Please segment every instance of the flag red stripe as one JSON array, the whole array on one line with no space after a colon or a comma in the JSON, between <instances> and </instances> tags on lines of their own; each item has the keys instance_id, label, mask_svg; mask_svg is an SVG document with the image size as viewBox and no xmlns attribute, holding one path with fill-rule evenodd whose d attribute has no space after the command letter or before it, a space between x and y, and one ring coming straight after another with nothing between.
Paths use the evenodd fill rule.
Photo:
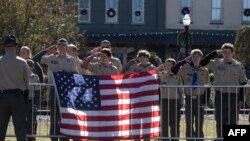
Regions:
<instances>
[{"instance_id":1,"label":"flag red stripe","mask_svg":"<svg viewBox=\"0 0 250 141\"><path fill-rule=\"evenodd\" d=\"M157 84L159 83L155 80L149 80L147 81L142 82L138 83L134 83L122 84L101 84L99 87L99 88L104 90L107 89L116 89L121 88L119 89L126 88L137 88L147 85Z\"/></svg>"},{"instance_id":2,"label":"flag red stripe","mask_svg":"<svg viewBox=\"0 0 250 141\"><path fill-rule=\"evenodd\" d=\"M149 96L159 94L159 91L157 90L149 90L147 91L135 93L124 93L120 94L106 95L101 95L101 100L109 100L124 99L130 99L137 98L145 96Z\"/></svg>"},{"instance_id":3,"label":"flag red stripe","mask_svg":"<svg viewBox=\"0 0 250 141\"><path fill-rule=\"evenodd\" d=\"M142 72L127 74L114 74L110 76L106 75L107 76L99 76L100 80L112 80L127 79L131 79L129 78L133 79L134 78L147 76L154 75L156 72L157 71L153 69L151 70L150 70L146 72Z\"/></svg>"},{"instance_id":4,"label":"flag red stripe","mask_svg":"<svg viewBox=\"0 0 250 141\"><path fill-rule=\"evenodd\" d=\"M68 119L72 119L82 121L117 121L121 120L134 119L144 117L144 118L151 117L155 117L160 116L160 115L159 111L152 111L154 112L137 113L135 113L123 115L105 116L96 116L86 115L88 116L81 115L77 115L69 113L62 113L62 118Z\"/></svg>"},{"instance_id":5,"label":"flag red stripe","mask_svg":"<svg viewBox=\"0 0 250 141\"><path fill-rule=\"evenodd\" d=\"M160 122L158 121L156 122L147 123L137 124L130 124L119 126L113 126L99 127L83 126L68 124L64 124L64 123L59 126L62 128L76 130L78 130L90 132L103 132L116 131L133 130L139 129L143 128L143 129L159 127L160 126Z\"/></svg>"}]
</instances>

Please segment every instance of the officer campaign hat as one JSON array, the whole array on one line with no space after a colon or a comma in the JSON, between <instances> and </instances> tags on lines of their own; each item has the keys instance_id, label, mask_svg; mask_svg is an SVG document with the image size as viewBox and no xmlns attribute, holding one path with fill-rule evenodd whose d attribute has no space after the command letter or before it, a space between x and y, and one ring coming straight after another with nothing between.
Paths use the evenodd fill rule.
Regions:
<instances>
[{"instance_id":1,"label":"officer campaign hat","mask_svg":"<svg viewBox=\"0 0 250 141\"><path fill-rule=\"evenodd\" d=\"M18 43L17 44L17 40L15 36L13 35L9 35L5 37L4 36L4 41L1 45L5 46L6 47L15 46L19 47L22 45Z\"/></svg>"}]
</instances>

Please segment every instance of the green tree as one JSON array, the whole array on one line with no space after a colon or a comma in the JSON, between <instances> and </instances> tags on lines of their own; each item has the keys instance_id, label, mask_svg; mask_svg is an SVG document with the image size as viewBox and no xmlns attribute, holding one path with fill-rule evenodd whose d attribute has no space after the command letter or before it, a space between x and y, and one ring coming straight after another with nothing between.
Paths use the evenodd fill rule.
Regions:
<instances>
[{"instance_id":1,"label":"green tree","mask_svg":"<svg viewBox=\"0 0 250 141\"><path fill-rule=\"evenodd\" d=\"M15 34L19 42L24 45L29 46L34 53L42 49L41 48L49 45L55 42L59 37L65 37L79 46L84 43L83 36L80 31L77 25L77 12L76 14L77 1L70 1L67 3L62 3L62 0L0 0L0 39L9 34Z\"/></svg>"},{"instance_id":2,"label":"green tree","mask_svg":"<svg viewBox=\"0 0 250 141\"><path fill-rule=\"evenodd\" d=\"M161 59L156 53L156 52L151 51L150 53L151 55L149 59L150 62L157 67L161 64L162 64L162 60Z\"/></svg>"},{"instance_id":3,"label":"green tree","mask_svg":"<svg viewBox=\"0 0 250 141\"><path fill-rule=\"evenodd\" d=\"M237 50L236 56L240 61L244 63L246 71L246 74L249 79L250 77L250 57L249 53L250 47L250 25L244 25L237 31L236 40L235 38L235 42L236 52Z\"/></svg>"},{"instance_id":4,"label":"green tree","mask_svg":"<svg viewBox=\"0 0 250 141\"><path fill-rule=\"evenodd\" d=\"M235 46L237 50L237 57L242 61L247 63L246 60L247 62L246 58L247 59L250 57L248 52L250 51L248 51L250 48L250 25L245 25L241 26L237 32L237 33L235 41Z\"/></svg>"}]
</instances>

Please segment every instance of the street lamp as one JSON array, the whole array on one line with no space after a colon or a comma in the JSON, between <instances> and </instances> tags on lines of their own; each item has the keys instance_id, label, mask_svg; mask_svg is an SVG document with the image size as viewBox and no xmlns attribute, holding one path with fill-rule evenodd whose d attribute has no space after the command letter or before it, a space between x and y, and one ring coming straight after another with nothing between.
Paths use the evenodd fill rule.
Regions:
<instances>
[{"instance_id":1,"label":"street lamp","mask_svg":"<svg viewBox=\"0 0 250 141\"><path fill-rule=\"evenodd\" d=\"M183 18L184 32L184 37L185 51L185 56L186 58L189 54L189 46L190 42L189 39L190 37L188 36L191 36L189 32L189 26L191 22L191 18L190 18L189 14L185 14Z\"/></svg>"}]
</instances>

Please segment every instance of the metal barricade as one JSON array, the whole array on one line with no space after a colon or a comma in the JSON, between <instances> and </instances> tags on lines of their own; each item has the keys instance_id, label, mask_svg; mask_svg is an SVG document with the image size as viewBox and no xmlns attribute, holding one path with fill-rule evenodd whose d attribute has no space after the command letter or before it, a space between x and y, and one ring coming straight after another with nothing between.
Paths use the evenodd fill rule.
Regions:
<instances>
[{"instance_id":1,"label":"metal barricade","mask_svg":"<svg viewBox=\"0 0 250 141\"><path fill-rule=\"evenodd\" d=\"M163 85L160 86L161 108L161 137L157 139L165 140L163 139L180 140L223 140L223 124L240 124L242 125L249 124L249 108L245 103L239 103L239 98L241 101L245 101L246 89L250 89L249 86L200 86L184 85L173 85L169 86ZM244 97L240 96L239 91L242 90ZM243 105L239 108L239 104ZM177 97L172 96L177 94Z\"/></svg>"},{"instance_id":2,"label":"metal barricade","mask_svg":"<svg viewBox=\"0 0 250 141\"><path fill-rule=\"evenodd\" d=\"M154 140L162 140L166 139L177 140L223 140L222 133L223 128L222 124L215 124L218 122L224 123L224 108L227 107L229 111L234 109L236 113L227 113L228 120L226 124L235 123L243 125L249 124L249 109L245 103L239 110L238 107L233 107L239 104L237 99L241 97L237 94L242 87L245 96L246 94L246 89L250 89L249 86L199 86L195 86L171 85L172 86L160 85L161 117L161 137ZM40 88L38 103L34 103L35 100L33 99L31 114L35 120L31 120L32 128L31 134L26 135L29 137L41 138L41 140L50 140L51 137L64 137L55 132L50 134L50 124L56 124L50 122L50 107L56 108L56 99L54 99L54 105L50 105L49 91L53 86L52 84L38 83L32 83L31 86ZM14 129L12 124L12 120L10 120L6 137L8 138L15 137ZM33 125L36 120L37 124L36 133ZM191 95L186 95L185 91L190 91ZM193 125L196 125L196 127L193 132ZM179 95L176 97L170 97L173 95ZM166 92L168 96L163 96ZM216 134L220 132L220 136ZM245 102L245 97L242 98ZM198 118L193 118L193 116Z\"/></svg>"}]
</instances>

